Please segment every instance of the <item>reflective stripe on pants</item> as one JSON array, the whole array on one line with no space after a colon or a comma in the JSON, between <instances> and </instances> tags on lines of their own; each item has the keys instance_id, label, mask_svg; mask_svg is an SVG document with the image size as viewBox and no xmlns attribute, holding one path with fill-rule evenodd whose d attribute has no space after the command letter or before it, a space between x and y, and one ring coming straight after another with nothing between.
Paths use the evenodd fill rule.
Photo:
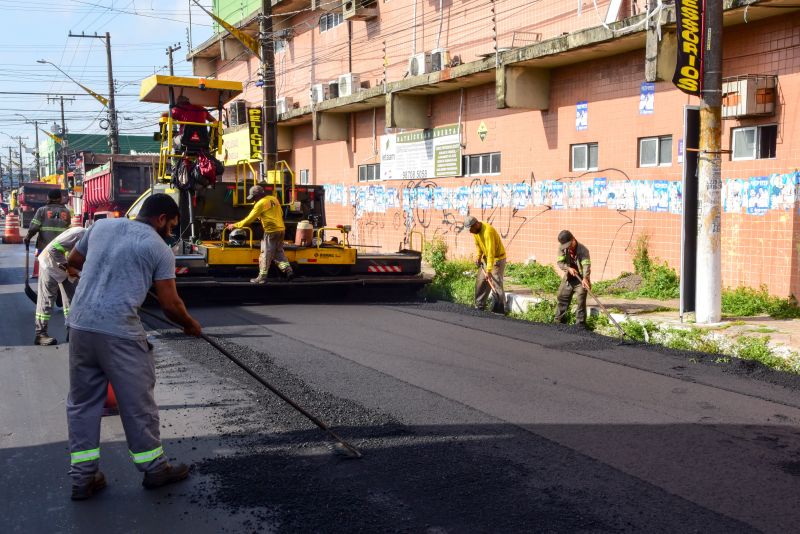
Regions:
<instances>
[{"instance_id":1,"label":"reflective stripe on pants","mask_svg":"<svg viewBox=\"0 0 800 534\"><path fill-rule=\"evenodd\" d=\"M135 465L140 471L147 472L161 469L166 461L160 438L158 409L153 396L155 381L154 361L146 340L130 340L72 328L70 332L69 358L70 389L67 401L70 452L80 456L99 448L101 418L109 380L114 389L129 450ZM70 474L76 484L81 484L90 479L98 468L99 450L96 458L86 458L79 462L72 462Z\"/></svg>"},{"instance_id":2,"label":"reflective stripe on pants","mask_svg":"<svg viewBox=\"0 0 800 534\"><path fill-rule=\"evenodd\" d=\"M75 284L67 280L61 283L55 280L50 276L49 269L41 268L38 281L38 290L35 317L35 335L47 334L48 323L51 318L52 309L56 303L58 291L61 291L63 309L65 317L68 315L70 303L75 291Z\"/></svg>"}]
</instances>

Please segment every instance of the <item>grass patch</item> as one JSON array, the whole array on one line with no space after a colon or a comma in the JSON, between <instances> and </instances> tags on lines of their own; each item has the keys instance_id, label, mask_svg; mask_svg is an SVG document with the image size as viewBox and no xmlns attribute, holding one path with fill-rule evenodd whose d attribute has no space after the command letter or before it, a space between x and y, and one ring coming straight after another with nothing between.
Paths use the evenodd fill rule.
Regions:
<instances>
[{"instance_id":1,"label":"grass patch","mask_svg":"<svg viewBox=\"0 0 800 534\"><path fill-rule=\"evenodd\" d=\"M554 321L557 304L555 300L544 299L535 304L529 305L528 309L523 313L514 313L510 315L515 318L532 322L543 323L551 323ZM574 322L574 314L570 311L568 318L570 323Z\"/></svg>"},{"instance_id":2,"label":"grass patch","mask_svg":"<svg viewBox=\"0 0 800 534\"><path fill-rule=\"evenodd\" d=\"M742 336L738 339L734 347L735 356L741 359L757 361L771 368L782 371L798 373L798 368L785 358L775 354L773 350L769 345L769 336L747 337Z\"/></svg>"},{"instance_id":3,"label":"grass patch","mask_svg":"<svg viewBox=\"0 0 800 534\"><path fill-rule=\"evenodd\" d=\"M554 294L558 289L561 282L561 277L552 266L539 264L534 262L529 264L511 263L507 264L505 274L509 281L526 287L537 293L545 293Z\"/></svg>"},{"instance_id":4,"label":"grass patch","mask_svg":"<svg viewBox=\"0 0 800 534\"><path fill-rule=\"evenodd\" d=\"M722 313L728 316L742 317L760 315L768 315L774 318L785 319L800 318L800 310L794 297L782 298L771 296L768 292L767 287L762 285L758 290L744 287L733 289L727 289L722 292Z\"/></svg>"}]
</instances>

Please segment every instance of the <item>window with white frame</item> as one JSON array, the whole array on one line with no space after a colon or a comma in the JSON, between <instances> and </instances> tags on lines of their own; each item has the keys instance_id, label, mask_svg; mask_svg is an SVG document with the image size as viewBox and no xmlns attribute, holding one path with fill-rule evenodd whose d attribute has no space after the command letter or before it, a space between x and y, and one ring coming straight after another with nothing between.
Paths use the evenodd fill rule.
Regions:
<instances>
[{"instance_id":1,"label":"window with white frame","mask_svg":"<svg viewBox=\"0 0 800 534\"><path fill-rule=\"evenodd\" d=\"M732 160L772 159L776 157L777 132L777 125L765 125L758 126L735 128L731 130L732 156Z\"/></svg>"},{"instance_id":2,"label":"window with white frame","mask_svg":"<svg viewBox=\"0 0 800 534\"><path fill-rule=\"evenodd\" d=\"M501 170L501 155L498 151L494 153L488 153L463 156L463 163L462 167L464 176L487 175L499 174Z\"/></svg>"},{"instance_id":3,"label":"window with white frame","mask_svg":"<svg viewBox=\"0 0 800 534\"><path fill-rule=\"evenodd\" d=\"M358 170L358 182L364 182L375 181L380 180L380 164L368 164L364 165L359 165Z\"/></svg>"},{"instance_id":4,"label":"window with white frame","mask_svg":"<svg viewBox=\"0 0 800 534\"><path fill-rule=\"evenodd\" d=\"M321 16L319 20L319 27L320 33L327 31L343 23L343 15L342 11L333 12L327 13Z\"/></svg>"},{"instance_id":5,"label":"window with white frame","mask_svg":"<svg viewBox=\"0 0 800 534\"><path fill-rule=\"evenodd\" d=\"M659 136L639 138L639 167L646 167L667 166L671 165L672 149L672 135Z\"/></svg>"},{"instance_id":6,"label":"window with white frame","mask_svg":"<svg viewBox=\"0 0 800 534\"><path fill-rule=\"evenodd\" d=\"M310 177L308 169L301 169L299 175L299 181L300 185L309 185L310 181L309 177Z\"/></svg>"},{"instance_id":7,"label":"window with white frame","mask_svg":"<svg viewBox=\"0 0 800 534\"><path fill-rule=\"evenodd\" d=\"M581 144L571 145L571 171L589 171L598 169L598 143L585 143Z\"/></svg>"}]
</instances>

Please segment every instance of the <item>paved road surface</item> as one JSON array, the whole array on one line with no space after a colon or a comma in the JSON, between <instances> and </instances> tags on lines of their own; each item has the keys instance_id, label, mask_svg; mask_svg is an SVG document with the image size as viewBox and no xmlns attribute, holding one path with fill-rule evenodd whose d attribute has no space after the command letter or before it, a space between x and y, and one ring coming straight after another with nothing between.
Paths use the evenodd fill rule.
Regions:
<instances>
[{"instance_id":1,"label":"paved road surface","mask_svg":"<svg viewBox=\"0 0 800 534\"><path fill-rule=\"evenodd\" d=\"M713 359L614 343L580 331L479 315L446 303L278 303L195 308L197 318L234 353L365 451L362 460L346 460L331 452L323 434L200 341L165 331L154 332L160 375L157 391L168 452L195 462L196 474L189 484L147 493L126 457L118 418L105 418L103 467L112 484L97 500L77 505L68 500L63 406L66 363L65 348L29 348L33 307L19 291L21 255L3 246L0 257L0 339L11 347L0 354L0 453L6 473L0 515L22 532L53 524L60 531L81 531L89 524L113 531L147 531L163 525L177 531L262 530L284 532L448 532L615 531L790 532L800 520L796 499L800 484L800 382L750 365L712 363Z\"/></svg>"}]
</instances>

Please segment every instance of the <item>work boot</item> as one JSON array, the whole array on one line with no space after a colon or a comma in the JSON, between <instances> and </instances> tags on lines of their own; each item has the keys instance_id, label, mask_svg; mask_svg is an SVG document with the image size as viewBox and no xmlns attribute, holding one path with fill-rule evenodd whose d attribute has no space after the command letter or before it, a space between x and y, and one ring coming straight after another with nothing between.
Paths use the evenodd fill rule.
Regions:
<instances>
[{"instance_id":1,"label":"work boot","mask_svg":"<svg viewBox=\"0 0 800 534\"><path fill-rule=\"evenodd\" d=\"M71 499L76 501L81 500L85 500L89 498L94 494L102 489L106 486L106 480L104 474L98 470L94 474L92 479L87 483L80 485L73 484L72 487Z\"/></svg>"},{"instance_id":2,"label":"work boot","mask_svg":"<svg viewBox=\"0 0 800 534\"><path fill-rule=\"evenodd\" d=\"M51 337L46 334L48 333L44 333L40 334L36 334L34 344L41 346L50 346L55 345L58 343L56 339Z\"/></svg>"},{"instance_id":3,"label":"work boot","mask_svg":"<svg viewBox=\"0 0 800 534\"><path fill-rule=\"evenodd\" d=\"M284 272L284 274L287 282L288 281L292 281L295 277L295 276L292 270L290 269Z\"/></svg>"},{"instance_id":4,"label":"work boot","mask_svg":"<svg viewBox=\"0 0 800 534\"><path fill-rule=\"evenodd\" d=\"M267 277L263 275L259 275L258 277L250 280L250 283L254 284L261 285L265 284L267 281Z\"/></svg>"},{"instance_id":5,"label":"work boot","mask_svg":"<svg viewBox=\"0 0 800 534\"><path fill-rule=\"evenodd\" d=\"M147 489L152 489L157 488L184 480L189 476L190 469L188 465L182 463L176 465L166 464L159 471L145 473L142 484Z\"/></svg>"}]
</instances>

